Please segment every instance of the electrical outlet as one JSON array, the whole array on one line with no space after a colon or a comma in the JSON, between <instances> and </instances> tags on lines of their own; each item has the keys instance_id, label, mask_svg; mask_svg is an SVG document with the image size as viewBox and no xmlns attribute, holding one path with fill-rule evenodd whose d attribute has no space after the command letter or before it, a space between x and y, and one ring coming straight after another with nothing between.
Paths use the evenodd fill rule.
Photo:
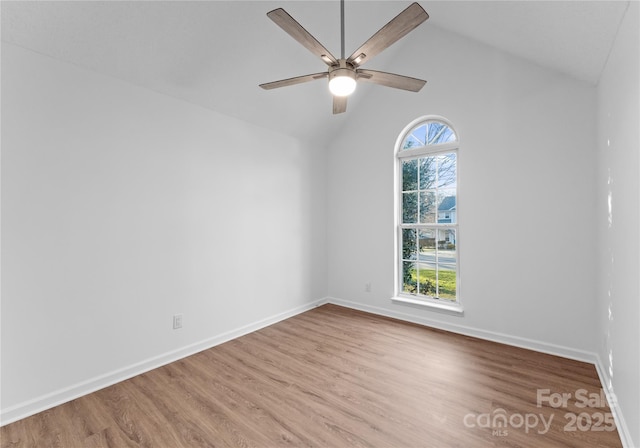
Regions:
<instances>
[{"instance_id":1,"label":"electrical outlet","mask_svg":"<svg viewBox=\"0 0 640 448\"><path fill-rule=\"evenodd\" d=\"M182 328L183 322L183 316L182 314L178 314L173 316L173 329L178 329Z\"/></svg>"},{"instance_id":2,"label":"electrical outlet","mask_svg":"<svg viewBox=\"0 0 640 448\"><path fill-rule=\"evenodd\" d=\"M371 282L367 282L366 284L365 282L365 292L371 292Z\"/></svg>"}]
</instances>

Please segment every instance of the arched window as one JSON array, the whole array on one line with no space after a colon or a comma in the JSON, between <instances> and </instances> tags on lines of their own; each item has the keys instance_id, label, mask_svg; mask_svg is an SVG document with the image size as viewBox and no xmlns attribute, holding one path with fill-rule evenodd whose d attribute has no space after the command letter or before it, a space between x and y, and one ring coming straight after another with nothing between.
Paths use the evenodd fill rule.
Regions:
<instances>
[{"instance_id":1,"label":"arched window","mask_svg":"<svg viewBox=\"0 0 640 448\"><path fill-rule=\"evenodd\" d=\"M435 306L461 310L459 303L458 233L458 136L452 125L444 117L428 116L416 120L407 126L398 139L396 146L397 180L396 206L397 240L397 289L395 299Z\"/></svg>"}]
</instances>

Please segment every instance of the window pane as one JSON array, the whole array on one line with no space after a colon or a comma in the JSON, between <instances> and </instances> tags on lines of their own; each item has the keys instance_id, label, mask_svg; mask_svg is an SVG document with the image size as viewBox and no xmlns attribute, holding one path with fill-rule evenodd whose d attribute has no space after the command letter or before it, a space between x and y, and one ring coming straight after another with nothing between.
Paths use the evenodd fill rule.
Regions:
<instances>
[{"instance_id":1,"label":"window pane","mask_svg":"<svg viewBox=\"0 0 640 448\"><path fill-rule=\"evenodd\" d=\"M435 223L436 213L436 197L435 192L429 191L425 192L420 192L420 223Z\"/></svg>"},{"instance_id":2,"label":"window pane","mask_svg":"<svg viewBox=\"0 0 640 448\"><path fill-rule=\"evenodd\" d=\"M402 149L408 149L416 147L423 146L423 142L422 144L418 139L411 135L410 136L406 138L403 144Z\"/></svg>"},{"instance_id":3,"label":"window pane","mask_svg":"<svg viewBox=\"0 0 640 448\"><path fill-rule=\"evenodd\" d=\"M436 236L437 234L435 230L419 230L419 260L420 260L418 276L419 280L419 293L423 295L436 296Z\"/></svg>"},{"instance_id":4,"label":"window pane","mask_svg":"<svg viewBox=\"0 0 640 448\"><path fill-rule=\"evenodd\" d=\"M456 188L457 172L457 161L455 153L438 156L438 188Z\"/></svg>"},{"instance_id":5,"label":"window pane","mask_svg":"<svg viewBox=\"0 0 640 448\"><path fill-rule=\"evenodd\" d=\"M402 263L403 269L402 275L403 281L403 292L414 294L416 293L416 283L415 279L416 277L415 266L415 262L409 262L405 261Z\"/></svg>"},{"instance_id":6,"label":"window pane","mask_svg":"<svg viewBox=\"0 0 640 448\"><path fill-rule=\"evenodd\" d=\"M424 190L432 188L435 188L436 172L436 157L425 157L419 159L420 183L420 190Z\"/></svg>"},{"instance_id":7,"label":"window pane","mask_svg":"<svg viewBox=\"0 0 640 448\"><path fill-rule=\"evenodd\" d=\"M438 223L445 224L456 223L457 207L457 199L455 190L438 190L437 204Z\"/></svg>"},{"instance_id":8,"label":"window pane","mask_svg":"<svg viewBox=\"0 0 640 448\"><path fill-rule=\"evenodd\" d=\"M412 192L410 193L403 193L403 204L402 209L403 223L417 223L418 213L418 192Z\"/></svg>"},{"instance_id":9,"label":"window pane","mask_svg":"<svg viewBox=\"0 0 640 448\"><path fill-rule=\"evenodd\" d=\"M419 290L419 294L432 297L437 297L436 284L436 272L435 265L426 265L422 263L420 265L419 277L420 276Z\"/></svg>"},{"instance_id":10,"label":"window pane","mask_svg":"<svg viewBox=\"0 0 640 448\"><path fill-rule=\"evenodd\" d=\"M454 132L448 127L446 127L446 128L442 134L441 138L439 140L440 143L450 142L458 140Z\"/></svg>"},{"instance_id":11,"label":"window pane","mask_svg":"<svg viewBox=\"0 0 640 448\"><path fill-rule=\"evenodd\" d=\"M454 141L456 140L455 133L445 124L441 122L434 122L428 122L427 143L428 145L432 145Z\"/></svg>"},{"instance_id":12,"label":"window pane","mask_svg":"<svg viewBox=\"0 0 640 448\"><path fill-rule=\"evenodd\" d=\"M410 135L412 136L423 145L425 145L426 141L426 136L427 128L426 124L423 124L412 131Z\"/></svg>"},{"instance_id":13,"label":"window pane","mask_svg":"<svg viewBox=\"0 0 640 448\"><path fill-rule=\"evenodd\" d=\"M402 258L405 260L417 260L416 229L402 229Z\"/></svg>"},{"instance_id":14,"label":"window pane","mask_svg":"<svg viewBox=\"0 0 640 448\"><path fill-rule=\"evenodd\" d=\"M418 159L412 159L414 160L402 161L402 187L403 191L418 190Z\"/></svg>"},{"instance_id":15,"label":"window pane","mask_svg":"<svg viewBox=\"0 0 640 448\"><path fill-rule=\"evenodd\" d=\"M421 261L426 259L421 255L429 253L435 254L436 238L436 230L430 229L424 230L419 230L419 243L420 257ZM435 262L435 258L427 260L430 262Z\"/></svg>"},{"instance_id":16,"label":"window pane","mask_svg":"<svg viewBox=\"0 0 640 448\"><path fill-rule=\"evenodd\" d=\"M438 231L438 290L439 298L455 300L457 296L456 292L457 262L457 254L456 233L455 229L442 229Z\"/></svg>"}]
</instances>

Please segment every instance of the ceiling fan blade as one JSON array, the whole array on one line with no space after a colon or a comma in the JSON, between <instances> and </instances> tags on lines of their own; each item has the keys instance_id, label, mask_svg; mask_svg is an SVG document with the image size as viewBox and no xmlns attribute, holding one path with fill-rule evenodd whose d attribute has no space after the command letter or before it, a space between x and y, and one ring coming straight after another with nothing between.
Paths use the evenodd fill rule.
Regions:
<instances>
[{"instance_id":1,"label":"ceiling fan blade","mask_svg":"<svg viewBox=\"0 0 640 448\"><path fill-rule=\"evenodd\" d=\"M389 87L415 92L420 91L422 87L426 84L425 80L410 77L396 74L372 70L358 69L357 72L357 79L360 81L373 83Z\"/></svg>"},{"instance_id":2,"label":"ceiling fan blade","mask_svg":"<svg viewBox=\"0 0 640 448\"><path fill-rule=\"evenodd\" d=\"M335 96L334 94L333 99L333 114L338 114L346 112L347 104L347 96Z\"/></svg>"},{"instance_id":3,"label":"ceiling fan blade","mask_svg":"<svg viewBox=\"0 0 640 448\"><path fill-rule=\"evenodd\" d=\"M400 39L429 18L425 10L417 3L413 3L389 22L377 32L351 55L347 61L356 67L368 61L388 47Z\"/></svg>"},{"instance_id":4,"label":"ceiling fan blade","mask_svg":"<svg viewBox=\"0 0 640 448\"><path fill-rule=\"evenodd\" d=\"M266 14L275 23L287 33L311 52L315 55L319 57L328 65L336 64L338 62L334 56L302 26L282 8L278 8Z\"/></svg>"},{"instance_id":5,"label":"ceiling fan blade","mask_svg":"<svg viewBox=\"0 0 640 448\"><path fill-rule=\"evenodd\" d=\"M312 74L290 78L272 82L261 84L259 86L264 89L267 90L294 85L307 82L313 81L319 79L325 78L329 75L327 72Z\"/></svg>"}]
</instances>

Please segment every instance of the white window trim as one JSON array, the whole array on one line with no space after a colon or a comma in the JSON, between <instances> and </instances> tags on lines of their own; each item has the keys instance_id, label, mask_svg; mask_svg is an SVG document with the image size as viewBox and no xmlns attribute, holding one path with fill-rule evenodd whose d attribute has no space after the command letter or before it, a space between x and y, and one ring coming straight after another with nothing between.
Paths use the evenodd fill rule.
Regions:
<instances>
[{"instance_id":1,"label":"white window trim","mask_svg":"<svg viewBox=\"0 0 640 448\"><path fill-rule=\"evenodd\" d=\"M407 296L395 296L390 299L394 302L402 304L415 305L422 307L449 312L462 315L464 311L463 305L458 302L448 302L442 299L430 299L426 298L422 299L418 299Z\"/></svg>"},{"instance_id":2,"label":"white window trim","mask_svg":"<svg viewBox=\"0 0 640 448\"><path fill-rule=\"evenodd\" d=\"M460 248L460 234L458 224L441 224L435 223L424 226L430 228L455 228L457 244L456 257L456 264L458 268L456 279L456 301L452 302L445 299L425 298L417 298L411 295L403 294L400 279L399 267L402 257L400 243L400 233L402 229L401 221L402 211L402 203L398 200L401 188L402 171L400 162L407 159L418 158L425 155L435 155L452 152L458 153L460 145L460 137L457 130L446 118L435 115L430 115L418 118L407 125L399 135L396 141L394 155L394 200L396 204L394 218L394 295L390 300L395 303L418 306L459 315L465 314L461 299ZM401 145L408 134L415 126L428 121L437 121L447 124L456 134L457 141L433 145L428 145L402 150ZM460 180L458 175L456 193L459 202L459 192ZM459 163L459 156L456 161Z\"/></svg>"}]
</instances>

